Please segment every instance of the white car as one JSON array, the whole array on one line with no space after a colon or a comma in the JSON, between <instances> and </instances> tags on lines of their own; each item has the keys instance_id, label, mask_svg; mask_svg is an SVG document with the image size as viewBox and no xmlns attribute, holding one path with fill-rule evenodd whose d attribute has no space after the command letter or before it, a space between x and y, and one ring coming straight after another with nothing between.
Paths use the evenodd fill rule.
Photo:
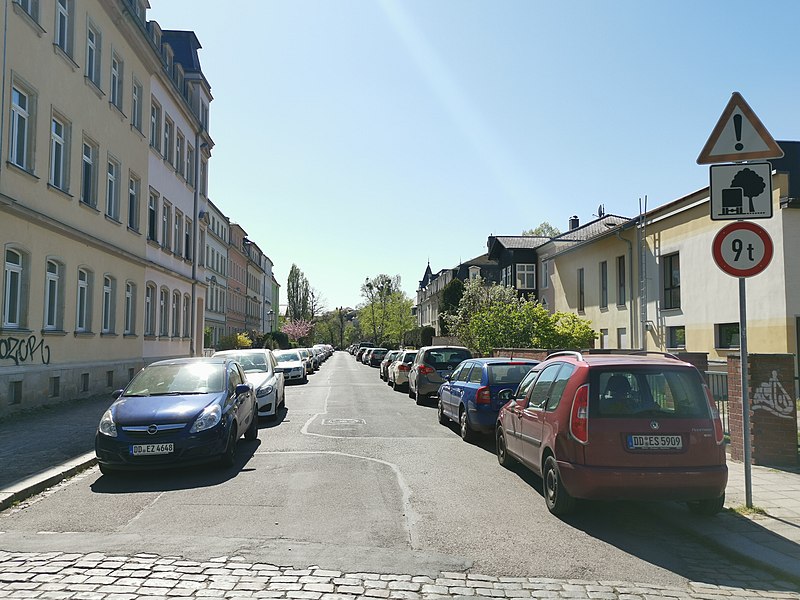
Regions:
<instances>
[{"instance_id":1,"label":"white car","mask_svg":"<svg viewBox=\"0 0 800 600\"><path fill-rule=\"evenodd\" d=\"M252 384L257 400L259 417L276 417L279 406L285 406L285 391L284 374L278 370L277 360L270 349L240 349L215 352L214 356L222 356L231 358L240 364L245 373L248 383Z\"/></svg>"},{"instance_id":2,"label":"white car","mask_svg":"<svg viewBox=\"0 0 800 600\"><path fill-rule=\"evenodd\" d=\"M275 350L274 355L278 363L276 370L282 372L287 382L296 381L303 383L308 382L308 377L305 363L297 350Z\"/></svg>"},{"instance_id":3,"label":"white car","mask_svg":"<svg viewBox=\"0 0 800 600\"><path fill-rule=\"evenodd\" d=\"M417 354L417 350L403 350L389 366L387 372L387 381L393 388L396 391L408 389L408 375L412 364Z\"/></svg>"}]
</instances>

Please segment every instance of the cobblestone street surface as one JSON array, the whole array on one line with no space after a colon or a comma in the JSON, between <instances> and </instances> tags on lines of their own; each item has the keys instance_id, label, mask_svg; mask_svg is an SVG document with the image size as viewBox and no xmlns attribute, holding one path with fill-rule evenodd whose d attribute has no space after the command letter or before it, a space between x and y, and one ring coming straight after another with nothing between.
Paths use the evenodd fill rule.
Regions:
<instances>
[{"instance_id":1,"label":"cobblestone street surface","mask_svg":"<svg viewBox=\"0 0 800 600\"><path fill-rule=\"evenodd\" d=\"M72 600L114 600L204 598L264 598L310 600L347 600L359 598L409 600L431 600L439 598L532 598L620 600L738 598L800 599L800 595L787 583L772 591L745 589L690 582L684 589L611 581L558 580L532 577L500 577L444 572L435 578L410 574L347 573L312 566L302 569L277 565L246 563L236 557L219 557L206 562L187 561L177 557L161 557L151 554L138 554L134 556L111 556L99 553L86 554L48 553L12 553L0 551L0 598L20 599L29 598Z\"/></svg>"}]
</instances>

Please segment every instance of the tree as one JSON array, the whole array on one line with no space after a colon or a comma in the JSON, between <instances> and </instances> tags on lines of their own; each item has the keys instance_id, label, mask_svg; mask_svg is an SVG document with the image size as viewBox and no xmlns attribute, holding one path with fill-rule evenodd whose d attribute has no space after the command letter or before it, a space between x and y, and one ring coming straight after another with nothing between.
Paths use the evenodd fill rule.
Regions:
<instances>
[{"instance_id":1,"label":"tree","mask_svg":"<svg viewBox=\"0 0 800 600\"><path fill-rule=\"evenodd\" d=\"M312 322L301 319L289 320L282 326L281 331L287 335L289 339L295 342L306 337L311 333L313 326Z\"/></svg>"},{"instance_id":2,"label":"tree","mask_svg":"<svg viewBox=\"0 0 800 600\"><path fill-rule=\"evenodd\" d=\"M538 226L532 229L522 231L522 236L532 236L555 237L561 234L560 230L550 224L546 220Z\"/></svg>"},{"instance_id":3,"label":"tree","mask_svg":"<svg viewBox=\"0 0 800 600\"><path fill-rule=\"evenodd\" d=\"M764 191L766 184L763 178L756 172L748 168L744 168L735 175L731 183L731 188L742 188L744 196L748 198L749 202L749 212L754 214L755 210L753 202L753 198L760 195Z\"/></svg>"},{"instance_id":4,"label":"tree","mask_svg":"<svg viewBox=\"0 0 800 600\"><path fill-rule=\"evenodd\" d=\"M439 321L441 330L444 335L448 335L449 331L447 323L447 317L455 314L458 308L459 304L464 292L464 283L459 279L453 279L446 285L442 291L442 295L439 307L440 314Z\"/></svg>"},{"instance_id":5,"label":"tree","mask_svg":"<svg viewBox=\"0 0 800 600\"><path fill-rule=\"evenodd\" d=\"M310 287L307 279L301 270L293 263L287 281L287 317L291 320L311 320L310 301Z\"/></svg>"},{"instance_id":6,"label":"tree","mask_svg":"<svg viewBox=\"0 0 800 600\"><path fill-rule=\"evenodd\" d=\"M372 278L367 278L361 288L361 294L365 301L358 306L358 324L363 331L371 334L373 342L377 344L399 345L402 341L403 334L414 326L411 310L413 303L400 288L400 275L392 277L382 274Z\"/></svg>"}]
</instances>

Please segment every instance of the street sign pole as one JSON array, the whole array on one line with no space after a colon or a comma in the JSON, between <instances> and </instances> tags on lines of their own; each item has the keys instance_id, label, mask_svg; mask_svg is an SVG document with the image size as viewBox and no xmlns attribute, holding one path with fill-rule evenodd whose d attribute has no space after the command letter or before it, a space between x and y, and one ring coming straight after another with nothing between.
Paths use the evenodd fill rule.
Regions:
<instances>
[{"instance_id":1,"label":"street sign pole","mask_svg":"<svg viewBox=\"0 0 800 600\"><path fill-rule=\"evenodd\" d=\"M744 466L746 507L752 508L751 448L749 395L748 384L748 372L747 339L746 292L745 277L739 277L740 342L741 390L742 403Z\"/></svg>"}]
</instances>

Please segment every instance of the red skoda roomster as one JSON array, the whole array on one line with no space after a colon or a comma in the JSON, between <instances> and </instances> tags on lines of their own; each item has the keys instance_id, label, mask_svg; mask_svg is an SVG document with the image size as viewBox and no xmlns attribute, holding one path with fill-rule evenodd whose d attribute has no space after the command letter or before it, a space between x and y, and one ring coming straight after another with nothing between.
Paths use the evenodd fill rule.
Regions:
<instances>
[{"instance_id":1,"label":"red skoda roomster","mask_svg":"<svg viewBox=\"0 0 800 600\"><path fill-rule=\"evenodd\" d=\"M677 500L686 502L693 512L710 515L723 509L727 472L722 424L710 391L695 366L664 354L585 355L575 352L557 352L534 368L516 389L500 392L509 400L499 414L496 431L498 461L505 467L516 459L542 477L546 504L552 514L563 515L575 509L575 499Z\"/></svg>"}]
</instances>

